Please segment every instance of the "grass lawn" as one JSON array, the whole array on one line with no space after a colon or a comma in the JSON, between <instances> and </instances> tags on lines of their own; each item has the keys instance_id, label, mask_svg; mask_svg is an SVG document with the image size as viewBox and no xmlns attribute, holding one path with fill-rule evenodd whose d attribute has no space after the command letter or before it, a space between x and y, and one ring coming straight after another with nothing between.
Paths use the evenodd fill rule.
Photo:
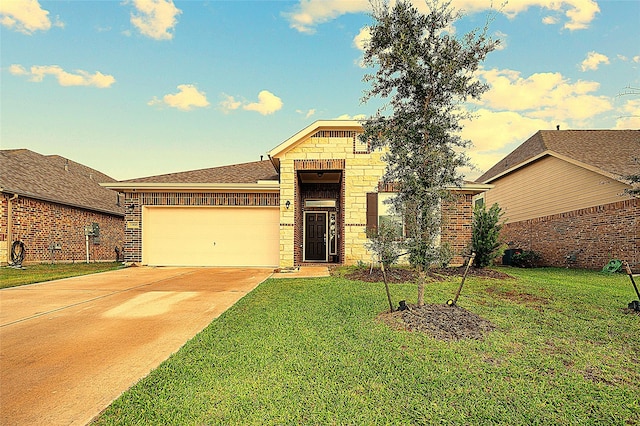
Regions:
<instances>
[{"instance_id":1,"label":"grass lawn","mask_svg":"<svg viewBox=\"0 0 640 426\"><path fill-rule=\"evenodd\" d=\"M22 269L18 269L7 267L0 268L0 289L64 278L101 272L121 268L123 263L112 262L107 263L77 263L43 264L27 265Z\"/></svg>"},{"instance_id":2,"label":"grass lawn","mask_svg":"<svg viewBox=\"0 0 640 426\"><path fill-rule=\"evenodd\" d=\"M375 319L388 306L383 285L351 281L341 278L268 280L213 322L162 365L116 400L94 423L100 425L123 424L229 425L298 424L324 425L423 424L518 425L541 424L638 424L640 417L640 317L623 309L636 295L627 276L558 269L502 269L518 278L514 280L467 279L458 305L491 321L498 328L481 340L443 341L422 334L393 330ZM426 303L443 303L454 294L460 279L430 284L426 291ZM416 290L414 285L391 285L395 306L401 298L415 303Z\"/></svg>"}]
</instances>

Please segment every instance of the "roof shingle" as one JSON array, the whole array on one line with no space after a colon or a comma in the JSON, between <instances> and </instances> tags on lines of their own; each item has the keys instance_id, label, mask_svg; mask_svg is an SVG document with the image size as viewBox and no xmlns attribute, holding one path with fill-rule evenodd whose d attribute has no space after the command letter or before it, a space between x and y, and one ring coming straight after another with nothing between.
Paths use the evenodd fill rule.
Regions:
<instances>
[{"instance_id":1,"label":"roof shingle","mask_svg":"<svg viewBox=\"0 0 640 426\"><path fill-rule=\"evenodd\" d=\"M211 168L180 172L133 179L122 181L124 183L255 183L266 180L278 181L278 176L272 164L268 159L260 161L223 166Z\"/></svg>"},{"instance_id":2,"label":"roof shingle","mask_svg":"<svg viewBox=\"0 0 640 426\"><path fill-rule=\"evenodd\" d=\"M101 187L100 183L116 182L114 179L100 172L57 155L50 155L46 156L26 149L17 149L13 150L0 150L0 191L14 193L23 196L111 214L124 215L124 208L117 205L117 194L112 190Z\"/></svg>"},{"instance_id":3,"label":"roof shingle","mask_svg":"<svg viewBox=\"0 0 640 426\"><path fill-rule=\"evenodd\" d=\"M640 155L640 130L540 130L477 179L477 182L488 183L495 177L522 164L546 151L550 151L602 170L604 172L612 174L623 180L623 176L640 173L640 167L638 163Z\"/></svg>"}]
</instances>

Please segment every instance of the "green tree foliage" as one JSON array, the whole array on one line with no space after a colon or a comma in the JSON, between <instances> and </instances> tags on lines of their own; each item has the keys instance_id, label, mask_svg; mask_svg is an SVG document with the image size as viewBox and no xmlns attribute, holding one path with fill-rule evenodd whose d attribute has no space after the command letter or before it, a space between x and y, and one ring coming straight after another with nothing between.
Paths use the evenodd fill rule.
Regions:
<instances>
[{"instance_id":1,"label":"green tree foliage","mask_svg":"<svg viewBox=\"0 0 640 426\"><path fill-rule=\"evenodd\" d=\"M364 80L372 85L363 98L364 103L377 96L389 101L374 116L365 121L363 138L374 148L387 147L385 180L397 184L398 195L393 202L397 210L415 218L408 241L413 261L426 267L435 259L434 241L440 230L439 208L441 199L447 195L446 188L463 184L457 169L468 164L468 159L462 150L471 144L459 136L460 121L471 117L462 105L471 98L478 98L488 88L472 76L487 54L496 48L498 42L487 37L487 28L472 31L459 38L447 32L462 15L450 7L450 2L426 0L431 12L423 14L405 0L398 0L392 8L385 0L373 3L374 24L370 28L371 38L364 52L364 65L375 68L377 72L365 75Z\"/></svg>"},{"instance_id":2,"label":"green tree foliage","mask_svg":"<svg viewBox=\"0 0 640 426\"><path fill-rule=\"evenodd\" d=\"M364 51L364 65L376 69L374 73L365 75L364 81L371 84L371 88L364 93L363 103L377 97L385 101L375 115L365 120L363 137L374 149L386 147L387 168L384 179L397 185L397 196L394 200L394 206L410 224L407 228L407 246L411 262L422 270L437 259L436 238L441 229L440 202L448 193L445 189L463 184L458 169L468 164L468 158L462 151L471 144L459 136L461 120L472 117L464 108L465 101L478 98L488 88L472 76L488 54L499 44L487 36L487 26L457 37L449 32L454 22L461 17L460 12L453 9L448 1L426 0L430 12L423 14L406 0L399 0L391 7L386 0L373 0L373 22L370 28L371 37Z\"/></svg>"},{"instance_id":3,"label":"green tree foliage","mask_svg":"<svg viewBox=\"0 0 640 426\"><path fill-rule=\"evenodd\" d=\"M377 229L370 231L367 236L369 240L365 245L366 248L374 252L381 263L383 263L386 268L397 262L400 253L399 250L399 240L401 237L401 228L394 221L381 221Z\"/></svg>"},{"instance_id":4,"label":"green tree foliage","mask_svg":"<svg viewBox=\"0 0 640 426\"><path fill-rule=\"evenodd\" d=\"M493 204L487 211L484 203L474 209L472 235L472 249L476 254L474 261L474 267L483 268L492 264L493 260L501 255L503 251L500 239L500 231L502 227L501 219L504 214L498 204Z\"/></svg>"}]
</instances>

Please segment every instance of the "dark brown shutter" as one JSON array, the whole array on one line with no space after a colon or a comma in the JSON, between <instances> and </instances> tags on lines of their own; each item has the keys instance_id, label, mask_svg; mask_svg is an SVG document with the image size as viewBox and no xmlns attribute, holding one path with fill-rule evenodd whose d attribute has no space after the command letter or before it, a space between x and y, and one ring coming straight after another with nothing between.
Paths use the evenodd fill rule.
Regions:
<instances>
[{"instance_id":1,"label":"dark brown shutter","mask_svg":"<svg viewBox=\"0 0 640 426\"><path fill-rule=\"evenodd\" d=\"M367 234L377 232L378 222L378 193L367 193L366 228Z\"/></svg>"}]
</instances>

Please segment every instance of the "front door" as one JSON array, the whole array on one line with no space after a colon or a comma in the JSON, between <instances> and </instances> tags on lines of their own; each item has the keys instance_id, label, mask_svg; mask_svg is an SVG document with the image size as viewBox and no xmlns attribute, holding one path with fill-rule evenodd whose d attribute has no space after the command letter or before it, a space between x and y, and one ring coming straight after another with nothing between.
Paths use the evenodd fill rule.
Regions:
<instances>
[{"instance_id":1,"label":"front door","mask_svg":"<svg viewBox=\"0 0 640 426\"><path fill-rule=\"evenodd\" d=\"M327 212L305 212L305 233L304 237L305 245L304 261L327 261L327 241L326 224Z\"/></svg>"}]
</instances>

